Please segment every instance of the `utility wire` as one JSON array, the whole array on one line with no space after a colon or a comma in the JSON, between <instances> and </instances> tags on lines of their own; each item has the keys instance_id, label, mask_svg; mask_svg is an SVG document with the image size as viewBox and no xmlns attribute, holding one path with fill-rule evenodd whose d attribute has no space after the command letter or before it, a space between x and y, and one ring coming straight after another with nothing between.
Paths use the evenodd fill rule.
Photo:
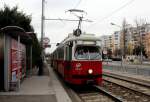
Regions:
<instances>
[{"instance_id":1,"label":"utility wire","mask_svg":"<svg viewBox=\"0 0 150 102\"><path fill-rule=\"evenodd\" d=\"M131 0L122 6L118 8L104 17L96 22L88 26L88 28L96 24L101 22L110 17L114 14L118 12L124 8L129 5L134 1L136 0Z\"/></svg>"},{"instance_id":2,"label":"utility wire","mask_svg":"<svg viewBox=\"0 0 150 102\"><path fill-rule=\"evenodd\" d=\"M80 4L82 0L79 0L75 6L74 9L76 9Z\"/></svg>"},{"instance_id":3,"label":"utility wire","mask_svg":"<svg viewBox=\"0 0 150 102\"><path fill-rule=\"evenodd\" d=\"M59 17L57 18L59 19L46 19L45 17L45 20L60 20L64 25L61 29L66 27L68 25L62 21L65 21ZM76 5L75 5L73 9L76 9L80 4L82 0L79 0ZM77 19L76 21L78 21ZM69 20L68 19L68 21L69 21ZM70 21L71 21L71 20L70 19Z\"/></svg>"},{"instance_id":4,"label":"utility wire","mask_svg":"<svg viewBox=\"0 0 150 102\"><path fill-rule=\"evenodd\" d=\"M1 0L1 1L5 6L5 4L4 0Z\"/></svg>"},{"instance_id":5,"label":"utility wire","mask_svg":"<svg viewBox=\"0 0 150 102\"><path fill-rule=\"evenodd\" d=\"M73 9L76 9L80 4L82 0L79 0L76 5L75 5ZM65 25L61 28L64 28L68 25L65 23L61 20L64 24Z\"/></svg>"}]
</instances>

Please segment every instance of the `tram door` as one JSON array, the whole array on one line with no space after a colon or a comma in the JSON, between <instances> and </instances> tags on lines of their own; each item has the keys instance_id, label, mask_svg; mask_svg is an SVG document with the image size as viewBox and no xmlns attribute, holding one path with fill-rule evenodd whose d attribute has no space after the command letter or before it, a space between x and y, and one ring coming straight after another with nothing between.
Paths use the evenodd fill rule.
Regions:
<instances>
[{"instance_id":1,"label":"tram door","mask_svg":"<svg viewBox=\"0 0 150 102\"><path fill-rule=\"evenodd\" d=\"M70 73L69 75L71 67L72 53L72 47L70 46L66 46L65 49L65 70L64 77L66 78L70 77Z\"/></svg>"},{"instance_id":2,"label":"tram door","mask_svg":"<svg viewBox=\"0 0 150 102\"><path fill-rule=\"evenodd\" d=\"M66 54L65 59L67 62L68 63L71 61L72 57L72 47L67 46L66 49Z\"/></svg>"},{"instance_id":3,"label":"tram door","mask_svg":"<svg viewBox=\"0 0 150 102\"><path fill-rule=\"evenodd\" d=\"M4 88L4 37L1 33L0 35L0 90L3 90Z\"/></svg>"}]
</instances>

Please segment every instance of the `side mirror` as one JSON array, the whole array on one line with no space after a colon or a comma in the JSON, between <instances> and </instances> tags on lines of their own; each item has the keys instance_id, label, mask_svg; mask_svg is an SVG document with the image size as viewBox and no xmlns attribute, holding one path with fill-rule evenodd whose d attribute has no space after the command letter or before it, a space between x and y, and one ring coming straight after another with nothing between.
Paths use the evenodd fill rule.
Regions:
<instances>
[{"instance_id":1,"label":"side mirror","mask_svg":"<svg viewBox=\"0 0 150 102\"><path fill-rule=\"evenodd\" d=\"M60 44L61 43L57 43L56 46L59 46Z\"/></svg>"}]
</instances>

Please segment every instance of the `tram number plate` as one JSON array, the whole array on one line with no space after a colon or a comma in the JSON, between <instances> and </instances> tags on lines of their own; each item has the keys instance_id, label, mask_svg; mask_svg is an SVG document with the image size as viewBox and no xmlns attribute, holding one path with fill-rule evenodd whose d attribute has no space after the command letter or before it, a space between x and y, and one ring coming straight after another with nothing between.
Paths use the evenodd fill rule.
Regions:
<instances>
[{"instance_id":1,"label":"tram number plate","mask_svg":"<svg viewBox=\"0 0 150 102\"><path fill-rule=\"evenodd\" d=\"M87 80L87 84L93 83L95 81L93 80Z\"/></svg>"}]
</instances>

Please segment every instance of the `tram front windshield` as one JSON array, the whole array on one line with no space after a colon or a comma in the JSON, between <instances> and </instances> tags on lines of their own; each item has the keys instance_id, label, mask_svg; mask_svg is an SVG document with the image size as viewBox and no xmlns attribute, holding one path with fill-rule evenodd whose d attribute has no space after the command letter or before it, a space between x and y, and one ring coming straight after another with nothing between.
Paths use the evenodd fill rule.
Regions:
<instances>
[{"instance_id":1,"label":"tram front windshield","mask_svg":"<svg viewBox=\"0 0 150 102\"><path fill-rule=\"evenodd\" d=\"M77 47L75 51L75 58L78 59L91 60L100 60L101 58L101 56L99 48L95 46L77 46Z\"/></svg>"}]
</instances>

